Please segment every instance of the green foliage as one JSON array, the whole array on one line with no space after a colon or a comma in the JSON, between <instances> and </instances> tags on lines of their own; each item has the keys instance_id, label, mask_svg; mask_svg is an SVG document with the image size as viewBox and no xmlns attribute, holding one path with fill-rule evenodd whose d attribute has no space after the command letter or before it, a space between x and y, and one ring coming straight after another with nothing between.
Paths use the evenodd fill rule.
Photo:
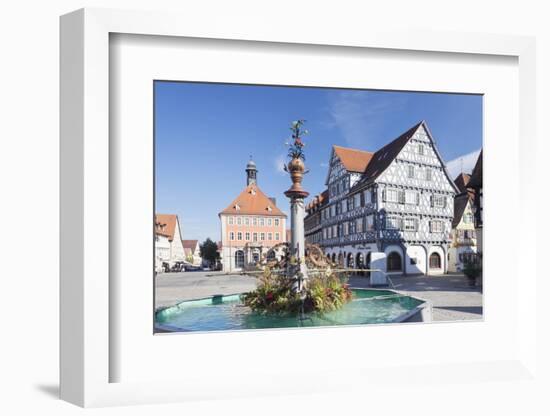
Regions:
<instances>
[{"instance_id":1,"label":"green foliage","mask_svg":"<svg viewBox=\"0 0 550 416\"><path fill-rule=\"evenodd\" d=\"M219 256L217 244L208 237L200 246L200 256L205 260L209 262L210 264L215 263Z\"/></svg>"},{"instance_id":2,"label":"green foliage","mask_svg":"<svg viewBox=\"0 0 550 416\"><path fill-rule=\"evenodd\" d=\"M466 262L463 268L463 272L467 277L471 279L475 279L479 277L481 275L482 269L481 265L477 263L471 262Z\"/></svg>"},{"instance_id":3,"label":"green foliage","mask_svg":"<svg viewBox=\"0 0 550 416\"><path fill-rule=\"evenodd\" d=\"M265 268L256 290L242 295L242 302L256 312L269 313L299 313L303 308L304 312L320 311L321 312L339 309L352 298L352 293L347 284L343 282L333 273L311 277L307 281L303 294L295 291L294 286L295 280L284 275L273 273L269 268Z\"/></svg>"}]
</instances>

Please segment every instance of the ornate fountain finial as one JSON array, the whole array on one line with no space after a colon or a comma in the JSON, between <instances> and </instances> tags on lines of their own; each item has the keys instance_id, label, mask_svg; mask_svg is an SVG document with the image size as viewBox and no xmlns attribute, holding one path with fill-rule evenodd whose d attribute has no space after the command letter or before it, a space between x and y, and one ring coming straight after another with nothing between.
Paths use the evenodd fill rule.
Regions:
<instances>
[{"instance_id":1,"label":"ornate fountain finial","mask_svg":"<svg viewBox=\"0 0 550 416\"><path fill-rule=\"evenodd\" d=\"M305 120L300 119L292 122L290 129L292 132L292 143L288 143L289 147L288 157L291 159L288 164L284 166L285 171L289 172L293 183L290 189L285 192L285 195L290 198L304 198L310 194L302 188L301 183L303 179L303 175L306 173L304 164L305 156L303 149L305 145L301 138L309 132L303 127Z\"/></svg>"}]
</instances>

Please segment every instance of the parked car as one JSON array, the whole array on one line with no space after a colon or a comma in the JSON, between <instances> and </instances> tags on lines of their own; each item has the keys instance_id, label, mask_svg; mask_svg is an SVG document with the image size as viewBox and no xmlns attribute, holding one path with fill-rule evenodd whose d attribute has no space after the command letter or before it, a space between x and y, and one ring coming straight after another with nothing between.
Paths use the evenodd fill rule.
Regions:
<instances>
[{"instance_id":1,"label":"parked car","mask_svg":"<svg viewBox=\"0 0 550 416\"><path fill-rule=\"evenodd\" d=\"M184 262L180 261L177 261L172 267L170 271L173 272L180 272L185 271Z\"/></svg>"},{"instance_id":2,"label":"parked car","mask_svg":"<svg viewBox=\"0 0 550 416\"><path fill-rule=\"evenodd\" d=\"M199 266L196 266L188 264L186 264L185 267L185 271L199 271L203 269Z\"/></svg>"}]
</instances>

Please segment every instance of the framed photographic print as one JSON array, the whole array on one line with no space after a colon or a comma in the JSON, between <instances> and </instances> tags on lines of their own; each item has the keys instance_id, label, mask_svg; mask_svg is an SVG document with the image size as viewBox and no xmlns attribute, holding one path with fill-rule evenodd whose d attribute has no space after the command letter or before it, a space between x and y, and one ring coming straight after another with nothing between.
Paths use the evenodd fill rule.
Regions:
<instances>
[{"instance_id":1,"label":"framed photographic print","mask_svg":"<svg viewBox=\"0 0 550 416\"><path fill-rule=\"evenodd\" d=\"M474 34L371 32L325 36L321 27L280 32L275 25L237 35L224 25L209 29L188 18L169 14L86 9L61 17L61 209L61 396L84 407L204 399L367 390L376 395L400 380L399 392L422 384L530 379L534 368L535 324L525 317L535 312L533 293L537 276L529 244L534 238L533 227L519 227L514 236L515 253L499 261L511 244L506 212L525 213L535 185L530 179L535 160L527 149L534 140L534 41L528 38ZM510 199L510 189L516 189L519 197Z\"/></svg>"}]
</instances>

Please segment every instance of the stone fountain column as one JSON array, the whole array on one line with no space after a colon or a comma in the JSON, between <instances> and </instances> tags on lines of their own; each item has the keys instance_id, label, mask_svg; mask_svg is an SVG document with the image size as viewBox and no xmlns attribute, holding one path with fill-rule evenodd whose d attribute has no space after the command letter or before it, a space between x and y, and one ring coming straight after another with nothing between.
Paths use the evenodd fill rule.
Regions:
<instances>
[{"instance_id":1,"label":"stone fountain column","mask_svg":"<svg viewBox=\"0 0 550 416\"><path fill-rule=\"evenodd\" d=\"M304 199L310 194L302 188L301 184L305 169L304 162L299 158L294 158L287 164L287 169L290 174L293 183L290 189L286 190L285 194L290 200L291 222L291 240L289 245L290 253L298 262L298 265L290 265L288 272L291 276L295 276L301 271L301 280L297 281L296 289L301 290L307 277L307 267L305 261L305 244L304 221L305 212L304 203Z\"/></svg>"}]
</instances>

